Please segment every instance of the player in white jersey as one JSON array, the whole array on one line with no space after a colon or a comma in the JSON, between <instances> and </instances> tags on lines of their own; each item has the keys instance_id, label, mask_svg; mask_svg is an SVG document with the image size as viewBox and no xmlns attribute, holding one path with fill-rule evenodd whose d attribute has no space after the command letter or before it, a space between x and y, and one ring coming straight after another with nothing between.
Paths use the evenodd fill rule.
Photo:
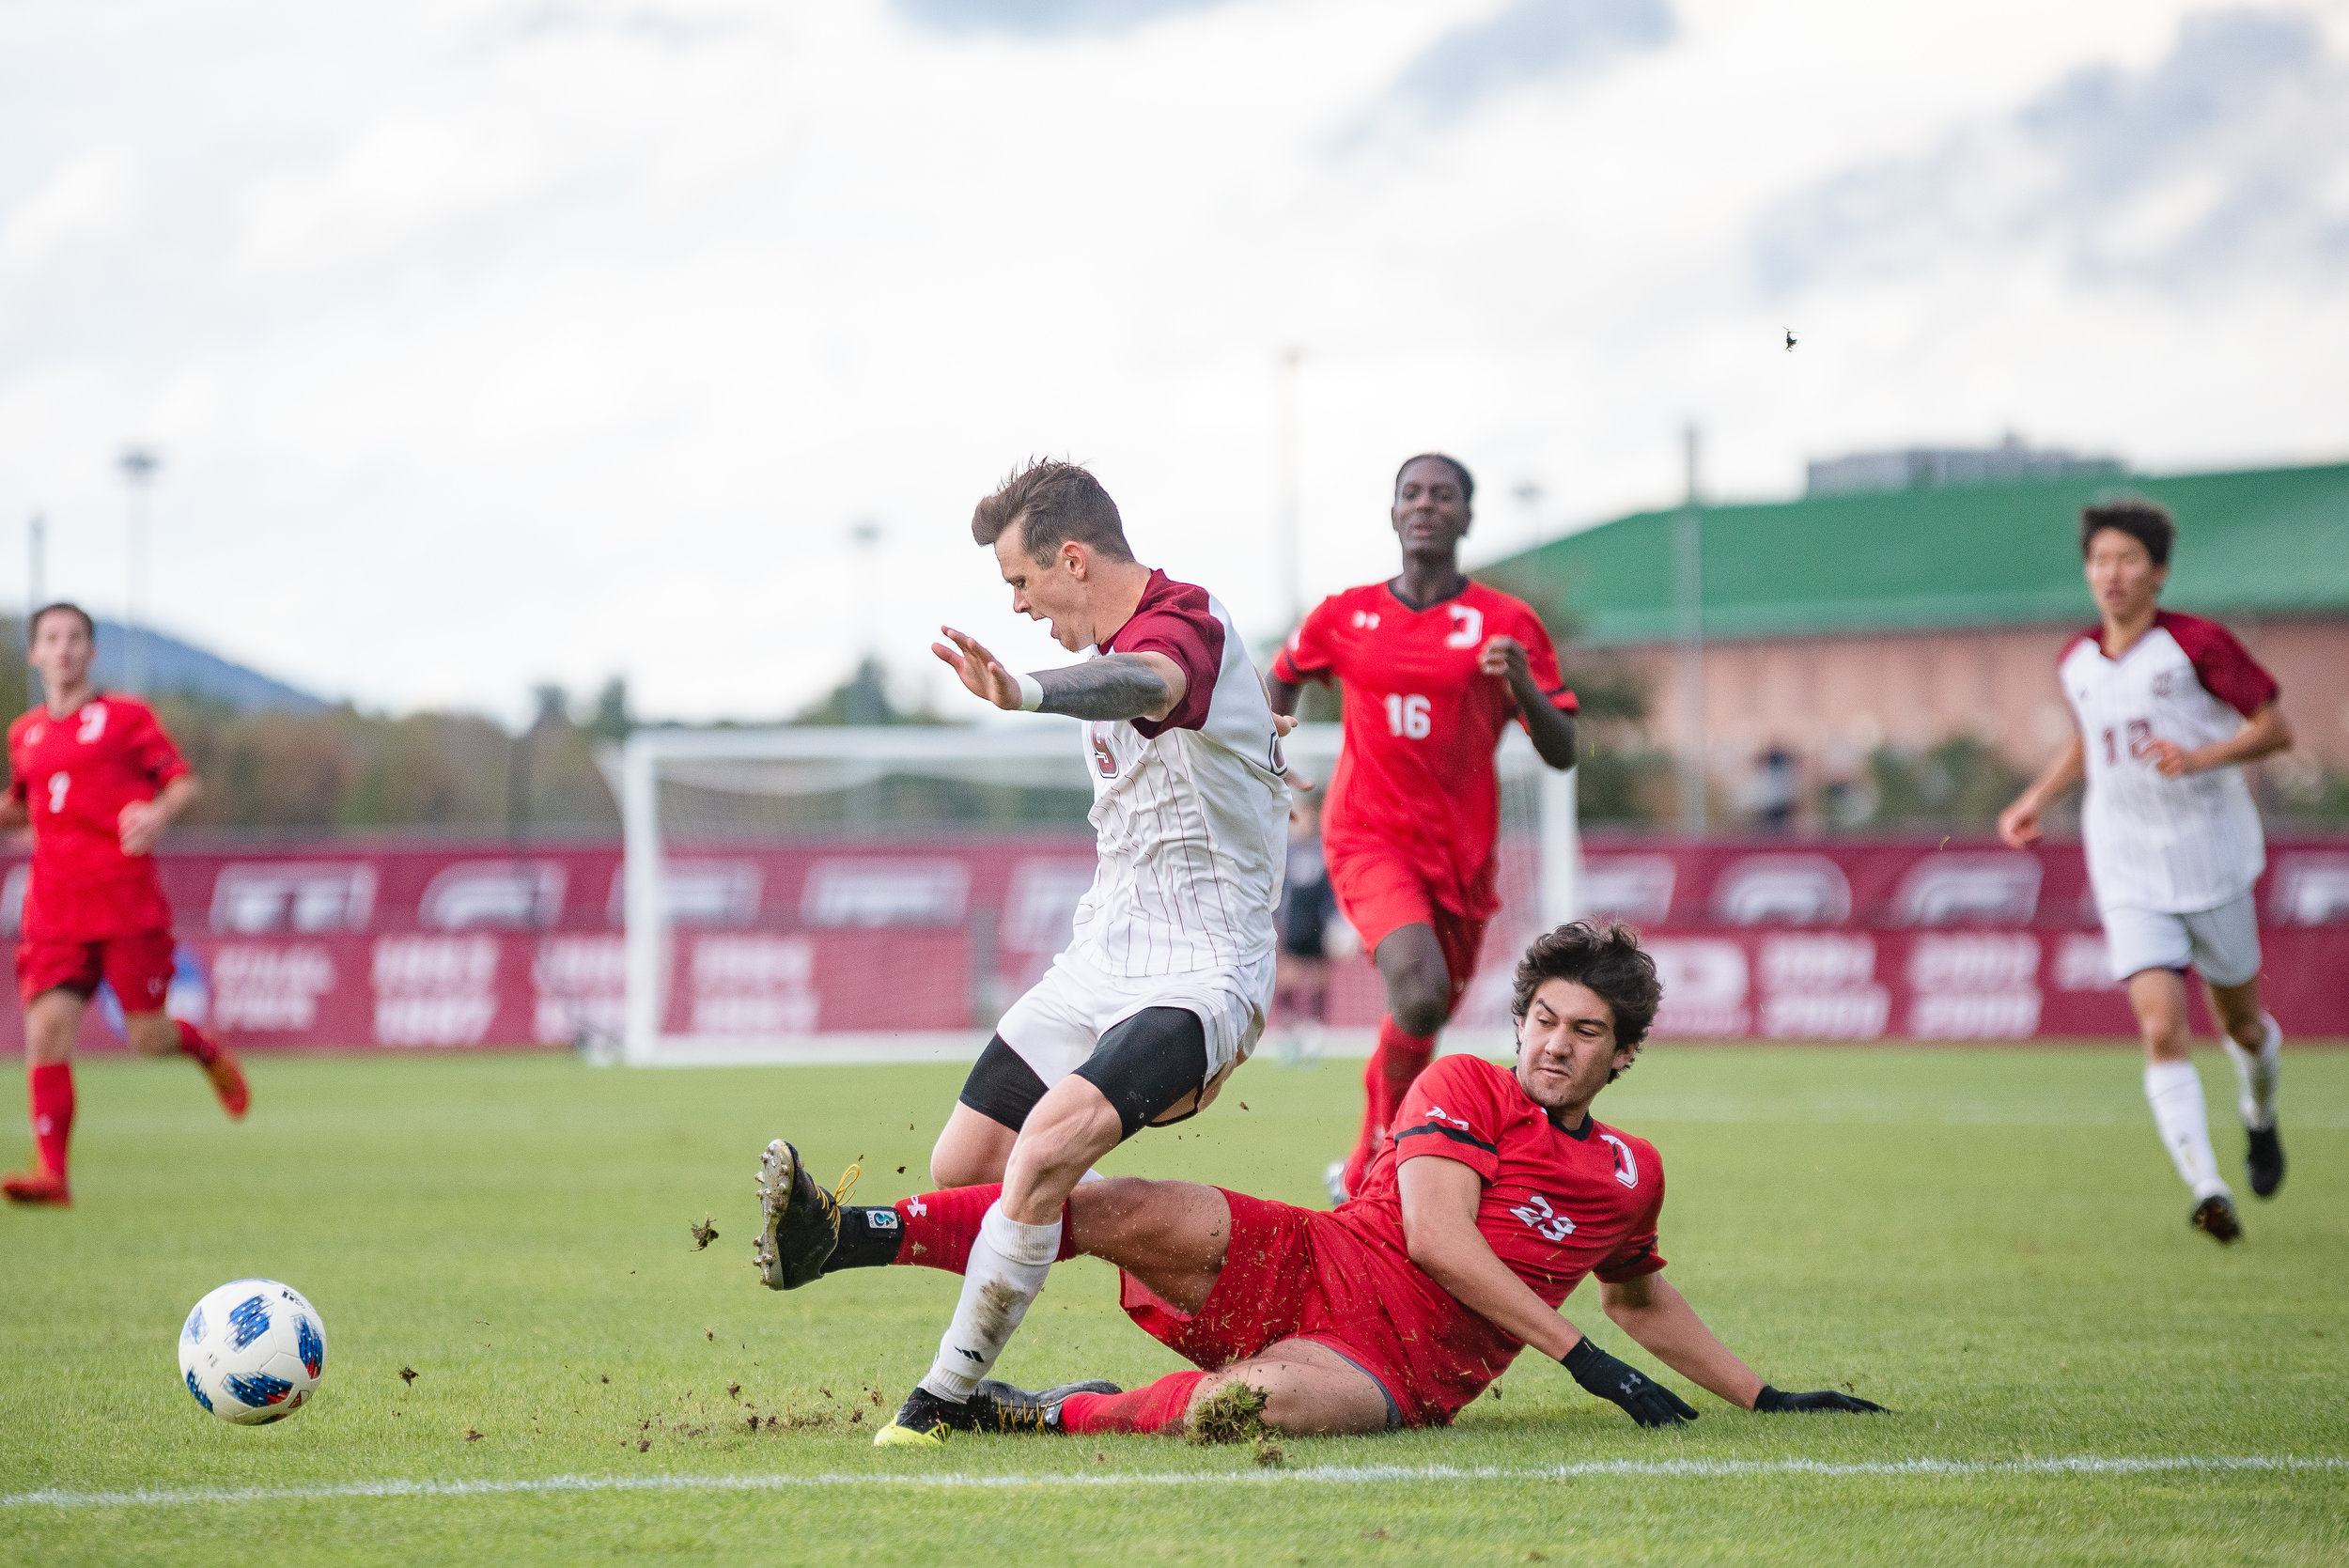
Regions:
<instances>
[{"instance_id":1,"label":"player in white jersey","mask_svg":"<svg viewBox=\"0 0 2349 1568\"><path fill-rule=\"evenodd\" d=\"M1057 712L1083 720L1099 862L1067 945L1042 980L1003 1016L933 1152L932 1174L941 1187L1003 1184L981 1223L957 1307L932 1368L878 1441L928 1443L988 1374L1058 1258L1070 1255L1063 1206L1096 1161L1142 1128L1195 1115L1254 1048L1275 980L1275 911L1284 869L1288 805L1282 733L1229 612L1208 595L1134 560L1115 504L1084 468L1046 461L1024 469L975 509L973 536L992 548L1017 611L1048 622L1063 648L1097 650L1077 665L1016 676L973 638L949 628L935 650L972 693L1004 709ZM801 1270L776 1232L805 1177L789 1144L776 1141L760 1170L764 1218L756 1255L767 1284L788 1289Z\"/></svg>"},{"instance_id":2,"label":"player in white jersey","mask_svg":"<svg viewBox=\"0 0 2349 1568\"><path fill-rule=\"evenodd\" d=\"M2018 848L2038 841L2044 809L2075 784L2086 782L2082 817L2085 850L2115 979L2125 984L2146 1049L2144 1090L2165 1145L2196 1201L2191 1222L2224 1244L2242 1234L2229 1187L2218 1173L2201 1081L2191 1062L2185 976L2189 964L2200 970L2239 1081L2252 1191L2267 1199L2280 1187L2285 1164L2275 1115L2281 1032L2260 1004L2261 958L2252 888L2265 865L2261 825L2240 766L2291 746L2291 735L2277 705L2279 685L2223 627L2157 608L2176 528L2167 512L2145 501L2087 507L2080 522L2085 572L2103 621L2067 644L2058 673L2078 726L2065 749L1999 817L2000 836Z\"/></svg>"}]
</instances>

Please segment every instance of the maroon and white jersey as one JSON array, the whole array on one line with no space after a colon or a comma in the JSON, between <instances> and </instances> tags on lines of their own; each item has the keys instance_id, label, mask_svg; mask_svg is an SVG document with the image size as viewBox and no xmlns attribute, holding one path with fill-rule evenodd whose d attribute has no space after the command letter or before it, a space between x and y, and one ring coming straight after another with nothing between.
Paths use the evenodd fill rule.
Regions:
<instances>
[{"instance_id":1,"label":"maroon and white jersey","mask_svg":"<svg viewBox=\"0 0 2349 1568\"><path fill-rule=\"evenodd\" d=\"M1153 571L1134 615L1100 646L1099 654L1154 652L1174 660L1188 677L1185 697L1165 719L1087 722L1086 745L1095 799L1090 817L1097 835L1097 875L1076 912L1069 953L1116 978L1138 979L1228 969L1268 961L1275 946L1275 913L1285 869L1287 805L1284 761L1264 688L1227 610L1204 590Z\"/></svg>"},{"instance_id":2,"label":"maroon and white jersey","mask_svg":"<svg viewBox=\"0 0 2349 1568\"><path fill-rule=\"evenodd\" d=\"M2228 738L2279 691L2278 683L2222 626L2196 617L2161 611L2151 629L2116 660L2105 655L2099 629L2082 633L2066 645L2058 672L2082 737L2087 769L2082 837L2099 909L2128 908L2184 914L2217 908L2248 892L2264 868L2264 848L2260 821L2240 767L2231 766L2179 778L2164 778L2155 767L2156 738L2188 751Z\"/></svg>"}]
</instances>

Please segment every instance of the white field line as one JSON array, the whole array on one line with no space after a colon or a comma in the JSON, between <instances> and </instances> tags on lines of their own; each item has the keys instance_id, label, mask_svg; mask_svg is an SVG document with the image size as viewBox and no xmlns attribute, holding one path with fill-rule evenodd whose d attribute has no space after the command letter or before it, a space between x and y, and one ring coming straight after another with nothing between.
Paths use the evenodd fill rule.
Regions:
<instances>
[{"instance_id":1,"label":"white field line","mask_svg":"<svg viewBox=\"0 0 2349 1568\"><path fill-rule=\"evenodd\" d=\"M229 1488L169 1488L82 1492L55 1489L0 1495L0 1507L112 1508L281 1501L621 1492L784 1491L871 1487L990 1491L1034 1487L1097 1488L1107 1487L1393 1483L1418 1482L1538 1482L1602 1478L1707 1480L1760 1476L1926 1478L2022 1476L2124 1476L2183 1472L2349 1472L2349 1456L2073 1456L2005 1461L1931 1459L1843 1463L1800 1460L1593 1461L1537 1467L1332 1466L1223 1471L1052 1472L1034 1474L902 1473L771 1475L562 1476L506 1481L384 1481L303 1486Z\"/></svg>"}]
</instances>

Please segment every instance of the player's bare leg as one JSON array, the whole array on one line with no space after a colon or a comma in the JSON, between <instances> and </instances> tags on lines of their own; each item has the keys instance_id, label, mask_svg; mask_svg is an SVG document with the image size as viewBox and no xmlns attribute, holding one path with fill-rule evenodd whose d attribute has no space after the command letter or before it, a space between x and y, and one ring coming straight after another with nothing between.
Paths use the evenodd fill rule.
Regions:
<instances>
[{"instance_id":1,"label":"player's bare leg","mask_svg":"<svg viewBox=\"0 0 2349 1568\"><path fill-rule=\"evenodd\" d=\"M1002 1181L1019 1132L958 1101L935 1144L930 1162L932 1179L941 1188L973 1186Z\"/></svg>"},{"instance_id":2,"label":"player's bare leg","mask_svg":"<svg viewBox=\"0 0 2349 1568\"><path fill-rule=\"evenodd\" d=\"M249 1090L235 1057L195 1027L159 1009L125 1015L125 1035L133 1048L144 1055L159 1058L176 1054L185 1055L198 1065L216 1093L226 1113L233 1119L242 1119L249 1108Z\"/></svg>"},{"instance_id":3,"label":"player's bare leg","mask_svg":"<svg viewBox=\"0 0 2349 1568\"><path fill-rule=\"evenodd\" d=\"M2196 1198L2190 1222L2223 1244L2238 1239L2242 1232L2228 1186L2220 1175L2210 1138L2204 1092L2192 1062L2187 1024L2187 994L2182 974L2157 967L2129 976L2127 990L2145 1048L2144 1091L2159 1134L2180 1176Z\"/></svg>"},{"instance_id":4,"label":"player's bare leg","mask_svg":"<svg viewBox=\"0 0 2349 1568\"><path fill-rule=\"evenodd\" d=\"M2207 986L2210 1005L2222 1029L2222 1043L2236 1072L2240 1092L2238 1108L2248 1135L2247 1168L2253 1192L2263 1199L2272 1197L2284 1180L2285 1161L2278 1128L2276 1100L2279 1077L2281 1035L2278 1023L2262 1009L2257 976L2238 986Z\"/></svg>"},{"instance_id":5,"label":"player's bare leg","mask_svg":"<svg viewBox=\"0 0 2349 1568\"><path fill-rule=\"evenodd\" d=\"M70 1057L86 1003L71 990L54 988L37 995L25 1008L28 1107L38 1152L34 1168L0 1180L0 1190L10 1202L31 1205L67 1206L70 1202L68 1179L68 1154L76 1104Z\"/></svg>"},{"instance_id":6,"label":"player's bare leg","mask_svg":"<svg viewBox=\"0 0 2349 1568\"><path fill-rule=\"evenodd\" d=\"M1416 923L1397 927L1379 941L1373 958L1385 982L1389 1012L1380 1025L1377 1044L1364 1072L1365 1109L1355 1148L1329 1180L1332 1201L1341 1201L1359 1188L1363 1174L1387 1135L1393 1113L1409 1086L1433 1057L1437 1034L1448 1018L1453 988L1442 948L1431 924Z\"/></svg>"}]
</instances>

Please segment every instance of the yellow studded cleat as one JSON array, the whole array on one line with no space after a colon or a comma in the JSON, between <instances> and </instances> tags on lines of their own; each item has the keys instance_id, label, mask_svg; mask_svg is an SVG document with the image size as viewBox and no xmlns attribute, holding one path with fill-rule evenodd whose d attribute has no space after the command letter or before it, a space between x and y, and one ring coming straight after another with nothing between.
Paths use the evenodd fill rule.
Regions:
<instances>
[{"instance_id":1,"label":"yellow studded cleat","mask_svg":"<svg viewBox=\"0 0 2349 1568\"><path fill-rule=\"evenodd\" d=\"M926 1431L902 1426L894 1421L878 1431L873 1444L878 1447L910 1446L940 1448L944 1446L949 1428L941 1422Z\"/></svg>"},{"instance_id":2,"label":"yellow studded cleat","mask_svg":"<svg viewBox=\"0 0 2349 1568\"><path fill-rule=\"evenodd\" d=\"M877 1433L874 1446L944 1446L950 1429L972 1429L977 1411L972 1405L960 1405L941 1399L917 1384L891 1421Z\"/></svg>"}]
</instances>

